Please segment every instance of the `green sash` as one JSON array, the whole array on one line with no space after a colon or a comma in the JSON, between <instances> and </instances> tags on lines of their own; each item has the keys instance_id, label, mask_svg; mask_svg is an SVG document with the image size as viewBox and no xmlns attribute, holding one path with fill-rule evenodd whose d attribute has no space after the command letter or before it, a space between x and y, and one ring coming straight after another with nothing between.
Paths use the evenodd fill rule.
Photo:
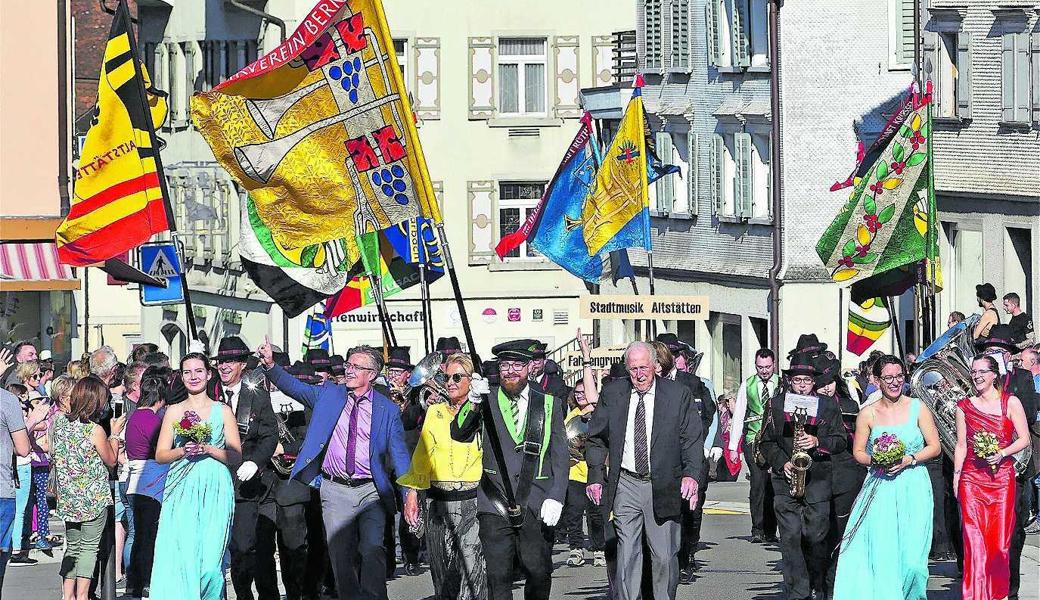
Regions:
<instances>
[{"instance_id":1,"label":"green sash","mask_svg":"<svg viewBox=\"0 0 1040 600\"><path fill-rule=\"evenodd\" d=\"M761 416L764 410L764 401L761 397L761 380L757 374L750 377L746 382L747 409L745 415L745 419L755 416ZM756 439L762 425L761 420L756 420L745 424L745 441L749 444ZM778 383L778 375L775 374L770 377L769 384L771 389L776 390Z\"/></svg>"}]
</instances>

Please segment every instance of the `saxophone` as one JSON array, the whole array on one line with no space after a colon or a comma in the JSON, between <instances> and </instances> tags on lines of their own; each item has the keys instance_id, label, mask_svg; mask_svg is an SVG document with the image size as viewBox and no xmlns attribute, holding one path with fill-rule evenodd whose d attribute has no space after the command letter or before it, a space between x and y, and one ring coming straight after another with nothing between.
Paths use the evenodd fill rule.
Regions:
<instances>
[{"instance_id":1,"label":"saxophone","mask_svg":"<svg viewBox=\"0 0 1040 600\"><path fill-rule=\"evenodd\" d=\"M806 490L806 481L809 469L811 468L813 461L810 455L803 450L796 450L791 456L790 461L793 466L793 475L790 487L790 493L793 498L803 498ZM804 433L804 426L807 416L807 410L804 408L796 408L793 415L795 438Z\"/></svg>"}]
</instances>

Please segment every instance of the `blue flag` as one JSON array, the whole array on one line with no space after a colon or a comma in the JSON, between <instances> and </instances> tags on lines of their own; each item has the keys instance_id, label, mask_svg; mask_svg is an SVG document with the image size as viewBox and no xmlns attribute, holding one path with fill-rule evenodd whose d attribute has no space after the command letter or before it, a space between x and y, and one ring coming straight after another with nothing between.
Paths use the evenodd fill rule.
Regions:
<instances>
[{"instance_id":1,"label":"blue flag","mask_svg":"<svg viewBox=\"0 0 1040 600\"><path fill-rule=\"evenodd\" d=\"M305 353L309 349L314 349L319 348L331 352L331 322L320 313L324 307L319 305L320 309L313 314L308 316L306 321L304 346L302 352Z\"/></svg>"}]
</instances>

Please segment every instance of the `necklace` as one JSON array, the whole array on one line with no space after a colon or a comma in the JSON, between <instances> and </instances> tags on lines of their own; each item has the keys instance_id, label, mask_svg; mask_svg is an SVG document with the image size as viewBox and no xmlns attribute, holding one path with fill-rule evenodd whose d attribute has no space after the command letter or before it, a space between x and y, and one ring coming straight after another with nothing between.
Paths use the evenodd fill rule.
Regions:
<instances>
[{"instance_id":1,"label":"necklace","mask_svg":"<svg viewBox=\"0 0 1040 600\"><path fill-rule=\"evenodd\" d=\"M461 444L449 438L448 444L449 456L449 471L452 476L452 481L461 481L461 478L471 460L472 444L466 444L466 454L464 463L463 463L461 472L456 470L455 461L455 447ZM448 412L452 415L457 414L458 408L448 404Z\"/></svg>"}]
</instances>

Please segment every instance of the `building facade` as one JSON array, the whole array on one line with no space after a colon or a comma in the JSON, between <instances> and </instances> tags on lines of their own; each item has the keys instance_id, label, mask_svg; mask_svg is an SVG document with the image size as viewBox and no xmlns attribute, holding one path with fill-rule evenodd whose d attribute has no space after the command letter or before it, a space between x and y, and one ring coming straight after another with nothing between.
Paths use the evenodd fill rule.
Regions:
<instances>
[{"instance_id":1,"label":"building facade","mask_svg":"<svg viewBox=\"0 0 1040 600\"><path fill-rule=\"evenodd\" d=\"M611 32L631 27L634 7L627 3L582 1L563 3L538 2L487 9L485 2L465 1L451 3L389 2L384 6L395 41L395 48L418 121L419 134L439 200L477 346L482 351L502 340L534 336L556 347L573 339L578 322L578 296L586 291L580 281L523 246L501 261L493 250L502 235L514 231L536 204L574 134L580 117L579 89L611 83ZM163 159L189 269L189 281L199 327L211 341L236 332L253 345L267 335L295 353L301 346L304 315L290 322L243 273L236 249L244 197L219 166L189 118L189 95L216 85L280 43L280 20L289 34L313 6L312 0L273 0L253 6L273 18L266 18L224 2L187 0L169 4L152 2L139 8L142 51L158 88L170 91L171 117L159 135L166 140ZM399 343L413 347L413 358L422 354L422 320L418 291L413 288L387 301ZM341 316L333 325L335 351L361 343L382 344L382 332L374 310L363 309ZM175 355L184 345L184 306L142 309L140 337L154 341L162 331ZM465 338L447 277L431 285L433 326L437 335Z\"/></svg>"},{"instance_id":2,"label":"building facade","mask_svg":"<svg viewBox=\"0 0 1040 600\"><path fill-rule=\"evenodd\" d=\"M943 228L940 239L946 289L938 299L942 319L953 309L968 314L978 311L974 285L985 282L992 283L998 292L998 309L1002 295L1014 291L1022 298L1022 308L1034 315L1040 311L1040 102L1040 2L999 2L995 0L960 3L931 0L925 11L924 53L925 67L935 83L935 137L937 201Z\"/></svg>"},{"instance_id":3,"label":"building facade","mask_svg":"<svg viewBox=\"0 0 1040 600\"><path fill-rule=\"evenodd\" d=\"M872 142L911 81L913 1L827 3L789 0L780 4L775 45L770 34L769 0L640 0L637 19L638 61L647 83L643 92L659 155L682 169L682 177L659 181L651 191L653 258L657 294L708 295L711 311L707 321L658 322L658 330L671 330L704 353L699 373L712 378L720 392L733 392L752 367L754 351L770 344L770 320L779 322L779 349L790 349L801 333L814 332L836 350L844 345L848 294L831 282L816 253L815 244L848 196L828 190L834 181L844 180L854 166L856 141ZM603 328L609 343L640 335L640 322L617 323ZM648 283L645 253L632 251L639 286L644 292ZM773 115L771 77L777 68L780 115ZM773 268L779 281L779 313L774 304L769 279ZM774 119L779 119L779 161L773 158ZM602 287L602 293L630 293L628 283ZM780 168L781 188L774 187L772 168ZM886 350L892 342L887 336L876 346ZM780 235L780 255L774 252L774 237ZM846 363L858 362L858 356L842 356ZM856 35L830 35L855 30Z\"/></svg>"}]
</instances>

